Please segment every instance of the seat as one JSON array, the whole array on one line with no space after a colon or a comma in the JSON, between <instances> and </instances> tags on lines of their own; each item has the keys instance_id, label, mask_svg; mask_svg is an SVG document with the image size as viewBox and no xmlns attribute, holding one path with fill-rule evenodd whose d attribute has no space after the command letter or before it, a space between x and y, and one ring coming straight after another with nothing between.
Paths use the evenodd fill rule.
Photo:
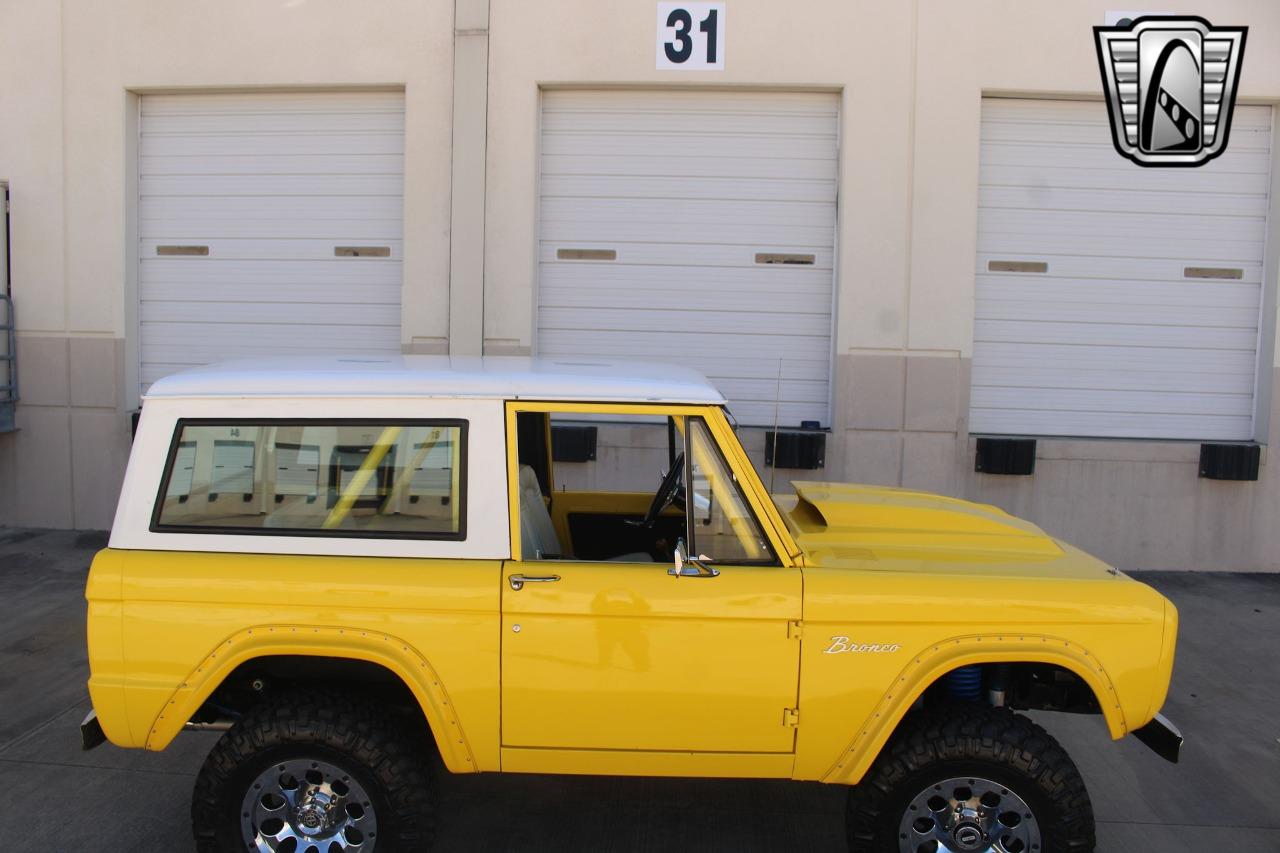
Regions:
<instances>
[{"instance_id":1,"label":"seat","mask_svg":"<svg viewBox=\"0 0 1280 853\"><path fill-rule=\"evenodd\" d=\"M519 500L522 556L526 559L543 559L545 555L563 556L562 550L545 502L535 473L531 466L521 465L519 475Z\"/></svg>"},{"instance_id":2,"label":"seat","mask_svg":"<svg viewBox=\"0 0 1280 853\"><path fill-rule=\"evenodd\" d=\"M527 560L565 557L546 505L535 473L531 466L521 465L519 471L519 504L522 559ZM644 552L634 552L611 557L608 561L619 562L653 562L653 556Z\"/></svg>"}]
</instances>

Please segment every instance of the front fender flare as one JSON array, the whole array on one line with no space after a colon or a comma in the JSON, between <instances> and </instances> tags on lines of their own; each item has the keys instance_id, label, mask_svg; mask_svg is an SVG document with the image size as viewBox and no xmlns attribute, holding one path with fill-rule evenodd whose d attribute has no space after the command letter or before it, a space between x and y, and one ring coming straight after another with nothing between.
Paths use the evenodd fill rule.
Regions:
<instances>
[{"instance_id":1,"label":"front fender flare","mask_svg":"<svg viewBox=\"0 0 1280 853\"><path fill-rule=\"evenodd\" d=\"M1063 638L1044 635L1017 634L1013 635L969 635L954 637L934 643L918 651L902 669L884 697L865 720L822 779L826 783L855 784L862 778L907 712L928 687L948 672L962 666L987 663L1041 663L1059 665L1079 676L1093 691L1113 740L1124 736L1128 730L1114 685L1098 659L1081 646Z\"/></svg>"},{"instance_id":2,"label":"front fender flare","mask_svg":"<svg viewBox=\"0 0 1280 853\"><path fill-rule=\"evenodd\" d=\"M149 750L162 750L168 745L209 696L235 668L252 659L280 655L306 655L357 659L383 666L402 680L422 708L445 764L451 772L477 772L477 764L454 708L439 676L428 660L406 641L387 633L346 627L299 625L258 625L237 632L219 643L183 680L173 692L150 727L144 747Z\"/></svg>"}]
</instances>

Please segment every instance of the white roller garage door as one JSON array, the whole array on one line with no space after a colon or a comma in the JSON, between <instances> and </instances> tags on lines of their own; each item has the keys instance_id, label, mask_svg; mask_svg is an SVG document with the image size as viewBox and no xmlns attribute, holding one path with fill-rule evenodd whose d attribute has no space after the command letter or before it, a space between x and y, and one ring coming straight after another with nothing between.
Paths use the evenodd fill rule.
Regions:
<instances>
[{"instance_id":1,"label":"white roller garage door","mask_svg":"<svg viewBox=\"0 0 1280 853\"><path fill-rule=\"evenodd\" d=\"M1103 103L988 98L983 103L976 311L970 430L977 433L1223 440L1252 440L1263 261L1270 176L1271 108L1237 105L1227 153L1194 170L1141 168L1118 156L1112 145Z\"/></svg>"},{"instance_id":2,"label":"white roller garage door","mask_svg":"<svg viewBox=\"0 0 1280 853\"><path fill-rule=\"evenodd\" d=\"M139 357L142 388L161 376L189 366L235 357L327 351L399 353L402 239L404 106L402 93L291 93L287 94L221 94L142 96L139 148Z\"/></svg>"},{"instance_id":3,"label":"white roller garage door","mask_svg":"<svg viewBox=\"0 0 1280 853\"><path fill-rule=\"evenodd\" d=\"M565 357L613 356L678 362L705 372L729 398L735 414L743 424L772 425L780 359L783 375L779 422L791 426L810 419L829 425L838 99L833 95L804 93L552 91L543 94L541 151L539 284L536 346L539 355Z\"/></svg>"}]
</instances>

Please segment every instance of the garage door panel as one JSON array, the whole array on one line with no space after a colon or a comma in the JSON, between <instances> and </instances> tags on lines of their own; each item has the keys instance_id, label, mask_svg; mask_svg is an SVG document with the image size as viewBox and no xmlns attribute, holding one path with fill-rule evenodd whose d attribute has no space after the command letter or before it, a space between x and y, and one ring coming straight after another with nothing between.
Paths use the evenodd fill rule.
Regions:
<instances>
[{"instance_id":1,"label":"garage door panel","mask_svg":"<svg viewBox=\"0 0 1280 853\"><path fill-rule=\"evenodd\" d=\"M970 417L970 432L975 433L1044 436L1099 436L1111 438L1148 439L1185 439L1187 433L1195 434L1200 441L1235 441L1234 437L1251 427L1251 418L1219 415L1203 415L1181 414L1176 420L1166 416L1085 411L1017 411L1017 421L1023 428L1016 430L1008 429L1009 416L1007 411L973 408Z\"/></svg>"},{"instance_id":2,"label":"garage door panel","mask_svg":"<svg viewBox=\"0 0 1280 853\"><path fill-rule=\"evenodd\" d=\"M800 366L822 361L829 365L830 338L794 338L784 335L714 331L704 331L695 336L689 336L679 341L680 354L698 359L723 357L726 352L751 351L760 364L773 364L769 374L776 377L778 360L788 363L794 361ZM622 337L607 331L584 332L570 329L540 329L539 354L553 356L596 356L612 354L660 361L669 360L672 353L672 335L660 329L631 333Z\"/></svg>"},{"instance_id":3,"label":"garage door panel","mask_svg":"<svg viewBox=\"0 0 1280 853\"><path fill-rule=\"evenodd\" d=\"M992 341L1086 345L1179 347L1189 349L1231 349L1254 352L1257 334L1256 328L1242 329L1211 327L1188 328L1141 325L1027 321L1015 324L991 320L976 320L975 337L985 342Z\"/></svg>"},{"instance_id":4,"label":"garage door panel","mask_svg":"<svg viewBox=\"0 0 1280 853\"><path fill-rule=\"evenodd\" d=\"M269 110L257 111L197 111L177 113L163 110L154 101L144 106L145 125L143 136L219 136L230 139L242 133L261 134L359 133L404 132L404 109L366 110L341 110L336 103L317 104L315 109L294 111Z\"/></svg>"},{"instance_id":5,"label":"garage door panel","mask_svg":"<svg viewBox=\"0 0 1280 853\"><path fill-rule=\"evenodd\" d=\"M575 135L559 134L544 134L542 138L542 155L571 156L596 155L605 150L616 156L657 156L679 159L686 157L717 157L719 152L731 151L733 156L740 158L770 158L777 154L779 137L761 137L756 134L680 137L643 137L620 132ZM822 136L791 136L783 138L789 155L799 159L836 163L833 154L834 138Z\"/></svg>"},{"instance_id":6,"label":"garage door panel","mask_svg":"<svg viewBox=\"0 0 1280 853\"><path fill-rule=\"evenodd\" d=\"M1070 163L1069 168L1126 171L1134 168L1130 161L1117 157L1114 146L1109 140L1097 143L1072 145L1045 143L992 142L981 147L980 164L984 166L1019 166L1062 167L1064 163ZM1197 168L1213 173L1242 173L1265 174L1269 171L1270 159L1266 146L1235 152L1235 131L1233 127L1231 148L1235 157L1226 160L1219 158Z\"/></svg>"},{"instance_id":7,"label":"garage door panel","mask_svg":"<svg viewBox=\"0 0 1280 853\"><path fill-rule=\"evenodd\" d=\"M1191 392L1058 388L1030 388L1013 386L1005 388L986 387L974 389L972 400L974 406L981 409L1014 407L1024 410L1082 411L1132 413L1210 415L1220 415L1238 418L1249 417L1252 411L1252 395L1217 392Z\"/></svg>"},{"instance_id":8,"label":"garage door panel","mask_svg":"<svg viewBox=\"0 0 1280 853\"><path fill-rule=\"evenodd\" d=\"M1039 378L1046 388L1057 388L1111 391L1153 391L1162 392L1252 395L1254 387L1250 379L1233 372L1186 372L1175 369L1138 369L1131 367L1121 370L1115 368L1087 369L1072 365L1058 369L1041 366ZM983 365L983 370L991 389L1019 388L1026 380L1026 371L1004 364Z\"/></svg>"},{"instance_id":9,"label":"garage door panel","mask_svg":"<svg viewBox=\"0 0 1280 853\"><path fill-rule=\"evenodd\" d=\"M211 360L240 357L240 352L255 355L267 354L282 346L285 353L316 352L317 336L329 342L350 341L350 347L344 345L341 349L362 352L399 352L399 345L391 346L369 339L360 332L383 327L378 325L360 326L341 324L289 324L264 332L263 324L194 322L174 323L144 324L144 346L160 349L189 346L195 349L217 347L221 341L226 343L229 351Z\"/></svg>"},{"instance_id":10,"label":"garage door panel","mask_svg":"<svg viewBox=\"0 0 1280 853\"><path fill-rule=\"evenodd\" d=\"M1251 369L1255 362L1255 354L1248 350L1206 349L1191 351L1178 346L1169 347L1147 346L1140 347L1095 345L1086 347L1035 342L985 342L973 357L975 369L985 371L1001 366L1021 371L1025 381L1027 365L1035 365L1038 370L1066 373L1078 369L1143 370L1169 370L1178 372L1241 376L1252 385Z\"/></svg>"},{"instance_id":11,"label":"garage door panel","mask_svg":"<svg viewBox=\"0 0 1280 853\"><path fill-rule=\"evenodd\" d=\"M304 239L319 240L327 244L330 258L334 246L359 240L365 245L374 244L386 246L399 241L401 219L359 218L339 219L296 217L287 219L258 217L209 220L197 235L179 233L169 230L175 226L172 220L158 217L139 219L139 227L146 231L156 243L177 243L203 240L207 244L215 240L232 241L300 240Z\"/></svg>"},{"instance_id":12,"label":"garage door panel","mask_svg":"<svg viewBox=\"0 0 1280 853\"><path fill-rule=\"evenodd\" d=\"M714 245L745 247L752 253L763 251L793 252L799 249L812 254L824 249L829 251L833 242L832 233L828 228L817 226L790 226L775 222L755 225L727 223L701 223L623 222L602 220L588 221L584 218L577 225L567 221L546 223L542 231L543 239L556 242L558 248L583 246L588 243L597 243L616 250L630 240L645 243L677 246L681 244L706 247L709 252ZM778 246L782 249L765 248Z\"/></svg>"},{"instance_id":13,"label":"garage door panel","mask_svg":"<svg viewBox=\"0 0 1280 853\"><path fill-rule=\"evenodd\" d=\"M979 188L979 204L981 208L1039 209L1047 206L1058 210L1101 211L1142 213L1167 209L1171 200L1165 192L1145 192L1136 190L1122 193L1109 190L1078 190L1037 186L995 186L983 184ZM1196 197L1197 210L1207 215L1266 216L1269 203L1265 195L1239 195L1203 193Z\"/></svg>"},{"instance_id":14,"label":"garage door panel","mask_svg":"<svg viewBox=\"0 0 1280 853\"><path fill-rule=\"evenodd\" d=\"M728 398L739 401L772 402L777 392L777 379L749 378L732 378L720 377L717 386ZM825 405L828 390L825 382L817 380L803 380L791 378L786 380L788 385L787 398L790 403L805 403ZM776 374L776 363L774 369Z\"/></svg>"},{"instance_id":15,"label":"garage door panel","mask_svg":"<svg viewBox=\"0 0 1280 853\"><path fill-rule=\"evenodd\" d=\"M623 134L634 135L641 138L652 136L705 134L738 136L761 135L784 137L834 137L837 129L834 115L790 114L785 122L760 122L759 117L751 112L719 112L710 110L646 112L603 112L587 110L570 112L552 110L544 114L543 129L549 136L558 132Z\"/></svg>"},{"instance_id":16,"label":"garage door panel","mask_svg":"<svg viewBox=\"0 0 1280 853\"><path fill-rule=\"evenodd\" d=\"M207 291L216 294L221 287L233 281L240 284L270 287L279 284L306 284L312 281L322 285L339 285L356 288L372 285L401 284L399 264L393 263L369 263L358 266L359 275L352 276L352 266L334 263L332 257L322 260L241 260L209 257L196 264L188 257L144 257L140 265L140 281L145 284L152 282L169 282L186 285L207 283L212 275L218 283L218 288ZM201 288L188 287L193 298L202 292ZM347 260L364 262L364 258Z\"/></svg>"},{"instance_id":17,"label":"garage door panel","mask_svg":"<svg viewBox=\"0 0 1280 853\"><path fill-rule=\"evenodd\" d=\"M1171 326L1192 329L1199 327L1233 328L1255 331L1258 318L1257 305L1234 307L1215 305L1189 305L1179 306L1133 303L1113 303L1102 306L1052 300L1013 300L994 298L985 298L977 300L976 315L977 320L1043 322L1073 322L1098 324L1145 325Z\"/></svg>"},{"instance_id":18,"label":"garage door panel","mask_svg":"<svg viewBox=\"0 0 1280 853\"><path fill-rule=\"evenodd\" d=\"M708 199L732 199L830 203L836 199L836 183L832 180L798 180L758 178L748 185L739 178L694 177L682 176L663 177L643 176L542 176L543 197L613 198L618 196L653 199L680 199L690 196Z\"/></svg>"},{"instance_id":19,"label":"garage door panel","mask_svg":"<svg viewBox=\"0 0 1280 853\"><path fill-rule=\"evenodd\" d=\"M553 280L541 287L544 296L559 291L573 291L586 295L594 292L611 301L630 293L643 294L654 291L669 291L685 293L695 282L700 292L725 296L739 292L745 286L773 287L788 294L815 294L826 302L830 301L831 270L809 265L770 265L760 264L701 268L692 274L669 265L651 265L628 263L566 261L547 265L555 267ZM723 299L717 306L724 307Z\"/></svg>"},{"instance_id":20,"label":"garage door panel","mask_svg":"<svg viewBox=\"0 0 1280 853\"><path fill-rule=\"evenodd\" d=\"M835 231L837 102L835 96L791 93L657 91L649 92L544 92L541 151L539 276L536 349L540 355L586 357L604 355L678 361L703 371L727 394L740 421L750 424L773 423L779 359L787 378L780 403L782 424L829 420L832 282ZM610 261L582 262L558 257L562 249L603 249L614 253ZM757 264L758 254L812 255L812 265Z\"/></svg>"},{"instance_id":21,"label":"garage door panel","mask_svg":"<svg viewBox=\"0 0 1280 853\"><path fill-rule=\"evenodd\" d=\"M142 284L144 301L185 303L230 301L242 304L272 302L287 304L313 303L320 305L342 306L357 301L363 304L390 306L398 313L401 300L401 286L399 282L388 284L363 283L355 287L339 282L322 283L313 281L292 284L273 281L248 281L230 277L215 291L192 294L189 284L183 282L163 281L150 281Z\"/></svg>"},{"instance_id":22,"label":"garage door panel","mask_svg":"<svg viewBox=\"0 0 1280 853\"><path fill-rule=\"evenodd\" d=\"M179 195L188 196L339 195L376 196L380 195L396 197L402 195L403 177L398 175L379 174L359 175L335 174L327 176L311 175L167 175L145 176L140 179L140 191L147 196Z\"/></svg>"},{"instance_id":23,"label":"garage door panel","mask_svg":"<svg viewBox=\"0 0 1280 853\"><path fill-rule=\"evenodd\" d=\"M355 223L364 219L399 222L404 207L402 196L343 196L309 195L301 197L282 196L189 196L148 196L139 202L139 226L154 220L162 222L184 217L199 217L206 222L247 218L285 220L301 218ZM398 224L393 234L399 236Z\"/></svg>"},{"instance_id":24,"label":"garage door panel","mask_svg":"<svg viewBox=\"0 0 1280 853\"><path fill-rule=\"evenodd\" d=\"M540 288L540 304L543 309L565 309L584 310L623 309L629 310L661 308L670 310L715 313L725 311L726 301L732 302L741 288L685 279L667 282L662 286L643 291L627 286L625 282L601 283L586 287L569 287L550 285ZM820 285L815 287L785 287L788 299L777 308L780 313L805 313L830 317L822 308L831 301L829 289Z\"/></svg>"},{"instance_id":25,"label":"garage door panel","mask_svg":"<svg viewBox=\"0 0 1280 853\"><path fill-rule=\"evenodd\" d=\"M1038 235L1050 230L1059 235L1079 237L1109 237L1144 225L1158 230L1161 236L1196 239L1229 239L1259 241L1265 240L1265 223L1255 216L1231 215L1206 215L1200 210L1181 212L1175 210L1141 213L1114 213L1094 211L1064 211L1051 209L985 210L979 234L979 248L984 248L984 238L1002 235Z\"/></svg>"},{"instance_id":26,"label":"garage door panel","mask_svg":"<svg viewBox=\"0 0 1280 853\"><path fill-rule=\"evenodd\" d=\"M1086 242L1077 236L1039 235L1022 234L1002 235L988 232L982 235L979 241L982 250L994 254L1020 253L1051 256L1072 254L1086 243L1088 255L1095 257L1166 258L1170 253L1170 238L1163 235L1123 235L1089 238ZM1198 239L1188 237L1179 240L1177 250L1182 258L1230 261L1240 257L1260 258L1263 251L1263 240L1216 239L1212 238Z\"/></svg>"},{"instance_id":27,"label":"garage door panel","mask_svg":"<svg viewBox=\"0 0 1280 853\"><path fill-rule=\"evenodd\" d=\"M296 260L302 261L327 259L349 265L354 276L358 276L357 270L383 264L399 263L402 247L401 241L382 240L382 245L390 250L390 257L335 257L334 249L341 242L349 242L339 235L318 239L209 239L197 232L188 231L187 233L176 232L160 237L150 237L140 242L144 257L156 256L157 246L197 244L208 247L208 255L204 257L193 257L188 260L189 264L211 263L220 259Z\"/></svg>"},{"instance_id":28,"label":"garage door panel","mask_svg":"<svg viewBox=\"0 0 1280 853\"><path fill-rule=\"evenodd\" d=\"M1186 267L1202 265L1203 258L1145 258L1095 257L1087 255L1059 255L1047 258L1035 253L1009 252L998 253L980 252L978 256L978 271L988 273L990 261L1024 260L1043 261L1048 264L1049 275L1044 278L1062 279L1085 278L1109 281L1164 281L1184 279ZM1261 282L1262 266L1260 258L1236 263L1235 268L1240 269L1243 282ZM1003 274L991 273L993 277Z\"/></svg>"},{"instance_id":29,"label":"garage door panel","mask_svg":"<svg viewBox=\"0 0 1280 853\"><path fill-rule=\"evenodd\" d=\"M550 176L604 176L621 175L635 177L692 178L739 178L746 173L763 180L810 180L829 181L834 161L830 158L819 159L756 157L695 156L684 150L679 157L637 154L629 155L596 153L571 156L543 154L540 173L544 179Z\"/></svg>"},{"instance_id":30,"label":"garage door panel","mask_svg":"<svg viewBox=\"0 0 1280 853\"><path fill-rule=\"evenodd\" d=\"M777 222L783 213L789 226L825 227L830 225L831 204L826 202L791 202L783 206L774 200L736 200L729 206L716 198L684 198L662 199L638 198L568 198L544 197L540 207L541 219L553 228L556 222L578 223L585 219L606 218L644 224L659 223L688 226L700 226L705 223L716 225L769 225Z\"/></svg>"},{"instance_id":31,"label":"garage door panel","mask_svg":"<svg viewBox=\"0 0 1280 853\"><path fill-rule=\"evenodd\" d=\"M1096 129L1099 124L1105 126L1108 122L1102 105L1099 101L1096 105L1096 115L1101 120L1097 123L1075 122L998 122L984 123L983 138L998 142L1018 142L1037 144L1049 139L1056 143L1079 143L1088 145L1097 143ZM1240 126L1233 120L1230 136L1230 151L1259 151L1268 149L1267 135L1263 132L1250 132L1249 128ZM1237 107L1237 113L1243 112L1243 108Z\"/></svg>"},{"instance_id":32,"label":"garage door panel","mask_svg":"<svg viewBox=\"0 0 1280 853\"><path fill-rule=\"evenodd\" d=\"M396 127L385 130L335 133L317 136L293 134L244 132L236 134L234 142L237 155L244 157L260 156L264 157L369 155L374 156L386 155L403 156L403 128ZM224 135L170 134L152 134L139 137L138 148L140 157L218 157L227 155L228 141Z\"/></svg>"},{"instance_id":33,"label":"garage door panel","mask_svg":"<svg viewBox=\"0 0 1280 853\"><path fill-rule=\"evenodd\" d=\"M830 331L830 314L796 313L784 310L748 312L724 307L712 310L695 310L684 308L677 303L665 310L590 308L564 308L544 307L539 310L539 324L542 329L572 329L588 323L597 330L628 332L636 327L659 329L682 334L702 334L714 329L751 328L767 326L767 335L827 335Z\"/></svg>"},{"instance_id":34,"label":"garage door panel","mask_svg":"<svg viewBox=\"0 0 1280 853\"><path fill-rule=\"evenodd\" d=\"M1090 189L1101 193L1116 192L1116 182L1121 176L1113 169L1097 169L1076 167L1055 169L1045 183L1045 165L992 165L982 172L981 183L985 186L1025 186L1052 205L1053 193L1060 189ZM1144 169L1144 179L1131 182L1134 190L1146 192L1198 192L1240 194L1265 194L1265 188L1259 189L1256 173L1237 172L1203 171L1198 169L1166 170Z\"/></svg>"},{"instance_id":35,"label":"garage door panel","mask_svg":"<svg viewBox=\"0 0 1280 853\"><path fill-rule=\"evenodd\" d=\"M342 350L369 353L399 353L402 233L404 101L401 92L142 96L139 147L139 344L142 387L180 365L196 365L229 358ZM386 246L390 257L336 257L335 246ZM206 246L207 255L159 256L157 246Z\"/></svg>"},{"instance_id":36,"label":"garage door panel","mask_svg":"<svg viewBox=\"0 0 1280 853\"><path fill-rule=\"evenodd\" d=\"M329 153L308 155L282 153L277 155L243 154L231 156L205 156L200 158L178 155L140 156L140 170L150 175L222 174L227 175L269 175L286 173L326 177L332 174L403 174L403 157L395 154L377 155L355 154L346 155Z\"/></svg>"},{"instance_id":37,"label":"garage door panel","mask_svg":"<svg viewBox=\"0 0 1280 853\"><path fill-rule=\"evenodd\" d=\"M349 295L346 302L295 301L291 302L255 301L252 316L246 317L242 306L219 302L207 302L201 306L202 322L231 324L238 323L249 325L321 324L332 320L336 309L352 326L398 326L400 306L398 301L393 304L372 304L353 300ZM186 300L149 299L141 306L139 318L143 323L184 322L190 317L190 303Z\"/></svg>"},{"instance_id":38,"label":"garage door panel","mask_svg":"<svg viewBox=\"0 0 1280 853\"><path fill-rule=\"evenodd\" d=\"M1115 288L1108 280L994 273L978 276L980 288L985 302L1049 300L1061 305L1098 306L1108 310L1111 305L1224 307L1252 309L1256 317L1258 290L1257 282L1196 279L1184 279L1159 282L1130 281L1124 289Z\"/></svg>"},{"instance_id":39,"label":"garage door panel","mask_svg":"<svg viewBox=\"0 0 1280 853\"><path fill-rule=\"evenodd\" d=\"M1109 150L1109 127L1102 103L985 99L983 112L970 429L974 432L1224 440L1252 439L1262 276L1270 179L1270 107L1237 107L1229 151L1204 169L1136 169ZM991 261L1043 261L1046 274L989 272ZM1188 267L1222 267L1240 278L1187 279Z\"/></svg>"},{"instance_id":40,"label":"garage door panel","mask_svg":"<svg viewBox=\"0 0 1280 853\"><path fill-rule=\"evenodd\" d=\"M798 269L833 271L834 253L830 240L823 246L806 246L805 253L815 257L812 265L768 265L756 263L756 253L787 253L793 251L796 243L750 242L745 244L692 242L688 243L619 241L598 241L573 239L567 236L564 240L542 240L539 245L539 263L555 263L560 270L590 269L603 271L621 266L665 269L673 266L724 267L742 271L749 269L781 272L780 267L789 273ZM557 254L560 248L612 249L617 253L616 261L558 261ZM713 271L702 269L696 275L711 275ZM811 229L809 233L817 233L817 229Z\"/></svg>"}]
</instances>

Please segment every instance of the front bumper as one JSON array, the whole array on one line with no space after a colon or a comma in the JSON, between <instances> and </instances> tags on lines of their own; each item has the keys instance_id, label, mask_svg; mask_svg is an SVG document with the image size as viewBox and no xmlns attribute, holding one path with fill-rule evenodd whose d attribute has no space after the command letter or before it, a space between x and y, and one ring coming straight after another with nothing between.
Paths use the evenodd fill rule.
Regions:
<instances>
[{"instance_id":1,"label":"front bumper","mask_svg":"<svg viewBox=\"0 0 1280 853\"><path fill-rule=\"evenodd\" d=\"M1172 763L1178 763L1180 750L1183 740L1182 732L1161 714L1156 714L1154 718L1146 725L1132 732L1134 736L1161 757Z\"/></svg>"}]
</instances>

